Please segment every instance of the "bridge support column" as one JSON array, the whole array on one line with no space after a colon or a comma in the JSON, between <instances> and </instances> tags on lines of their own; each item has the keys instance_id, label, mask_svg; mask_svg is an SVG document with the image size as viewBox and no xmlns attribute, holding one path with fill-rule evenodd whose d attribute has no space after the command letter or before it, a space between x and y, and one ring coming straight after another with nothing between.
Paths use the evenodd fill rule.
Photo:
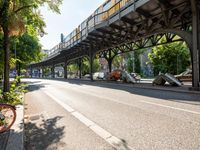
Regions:
<instances>
[{"instance_id":1,"label":"bridge support column","mask_svg":"<svg viewBox=\"0 0 200 150\"><path fill-rule=\"evenodd\" d=\"M112 50L107 50L109 51L105 53L104 56L104 58L107 60L109 72L110 74L112 70L112 62L115 56L112 56L111 51Z\"/></svg>"},{"instance_id":2,"label":"bridge support column","mask_svg":"<svg viewBox=\"0 0 200 150\"><path fill-rule=\"evenodd\" d=\"M39 68L39 78L42 78L42 68Z\"/></svg>"},{"instance_id":3,"label":"bridge support column","mask_svg":"<svg viewBox=\"0 0 200 150\"><path fill-rule=\"evenodd\" d=\"M92 82L93 80L93 61L94 59L92 49L90 49L89 54L90 70L90 78Z\"/></svg>"},{"instance_id":4,"label":"bridge support column","mask_svg":"<svg viewBox=\"0 0 200 150\"><path fill-rule=\"evenodd\" d=\"M112 71L112 65L113 57L111 57L111 50L109 50L109 57L107 61L108 61L109 73L113 72Z\"/></svg>"},{"instance_id":5,"label":"bridge support column","mask_svg":"<svg viewBox=\"0 0 200 150\"><path fill-rule=\"evenodd\" d=\"M40 78L40 68L37 68L37 78Z\"/></svg>"},{"instance_id":6,"label":"bridge support column","mask_svg":"<svg viewBox=\"0 0 200 150\"><path fill-rule=\"evenodd\" d=\"M52 65L51 70L51 74L52 78L55 78L55 67L56 66Z\"/></svg>"},{"instance_id":7,"label":"bridge support column","mask_svg":"<svg viewBox=\"0 0 200 150\"><path fill-rule=\"evenodd\" d=\"M193 77L193 81L192 85L194 90L200 90L200 10L198 8L198 0L191 0L192 12L192 17L193 15L192 22L192 61Z\"/></svg>"},{"instance_id":8,"label":"bridge support column","mask_svg":"<svg viewBox=\"0 0 200 150\"><path fill-rule=\"evenodd\" d=\"M78 62L79 70L79 77L81 80L82 76L82 58L80 58Z\"/></svg>"},{"instance_id":9,"label":"bridge support column","mask_svg":"<svg viewBox=\"0 0 200 150\"><path fill-rule=\"evenodd\" d=\"M32 77L33 72L33 68L31 66L30 68L30 76L32 79L33 75Z\"/></svg>"},{"instance_id":10,"label":"bridge support column","mask_svg":"<svg viewBox=\"0 0 200 150\"><path fill-rule=\"evenodd\" d=\"M44 74L45 67L42 67L41 71L42 69L42 77L43 79L45 75Z\"/></svg>"},{"instance_id":11,"label":"bridge support column","mask_svg":"<svg viewBox=\"0 0 200 150\"><path fill-rule=\"evenodd\" d=\"M67 61L65 61L64 70L64 78L67 79L67 73L68 75L67 68Z\"/></svg>"},{"instance_id":12,"label":"bridge support column","mask_svg":"<svg viewBox=\"0 0 200 150\"><path fill-rule=\"evenodd\" d=\"M109 73L113 72L112 71L112 59L108 59L108 61Z\"/></svg>"}]
</instances>

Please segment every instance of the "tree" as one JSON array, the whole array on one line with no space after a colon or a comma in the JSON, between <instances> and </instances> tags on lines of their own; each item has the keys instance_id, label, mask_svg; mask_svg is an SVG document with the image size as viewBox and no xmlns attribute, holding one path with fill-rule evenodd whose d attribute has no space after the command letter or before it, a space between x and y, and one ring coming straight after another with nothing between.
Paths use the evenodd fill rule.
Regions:
<instances>
[{"instance_id":1,"label":"tree","mask_svg":"<svg viewBox=\"0 0 200 150\"><path fill-rule=\"evenodd\" d=\"M88 74L90 71L90 63L88 59L83 59L82 68L83 75ZM99 71L100 67L99 58L98 60L97 58L93 60L93 73Z\"/></svg>"},{"instance_id":2,"label":"tree","mask_svg":"<svg viewBox=\"0 0 200 150\"><path fill-rule=\"evenodd\" d=\"M126 53L127 63L127 71L130 73L134 72L133 71L133 66L134 68L133 62L134 64L134 57L133 59L131 53Z\"/></svg>"},{"instance_id":3,"label":"tree","mask_svg":"<svg viewBox=\"0 0 200 150\"><path fill-rule=\"evenodd\" d=\"M14 38L11 43L12 43L11 50L11 58L15 58L15 50L16 52L16 56L17 72L19 77L20 75L21 70L26 64L30 64L31 62L35 62L39 61L42 57L43 55L41 51L41 45L39 44L39 40L37 36L31 35L28 33L26 33L21 36Z\"/></svg>"},{"instance_id":4,"label":"tree","mask_svg":"<svg viewBox=\"0 0 200 150\"><path fill-rule=\"evenodd\" d=\"M28 25L32 25L37 32L44 32L44 28L45 24L39 12L39 7L45 4L48 4L49 8L53 11L59 13L59 5L61 4L62 0L2 0L4 1L0 1L0 29L3 33L3 39L4 59L4 92L9 92L9 69L10 49L10 37L15 35L19 35L25 32L26 30L26 26Z\"/></svg>"},{"instance_id":5,"label":"tree","mask_svg":"<svg viewBox=\"0 0 200 150\"><path fill-rule=\"evenodd\" d=\"M190 55L188 47L187 47L185 42L177 42L168 44L165 45L157 46L152 49L152 54L151 52L148 56L150 60L149 64L150 63L152 63L154 67L154 74L156 75L160 72L165 73L167 72L173 74L178 74L186 70L190 65Z\"/></svg>"},{"instance_id":6,"label":"tree","mask_svg":"<svg viewBox=\"0 0 200 150\"><path fill-rule=\"evenodd\" d=\"M68 66L68 70L71 72L76 72L79 68L78 69L78 64L76 62L75 64L71 64Z\"/></svg>"},{"instance_id":7,"label":"tree","mask_svg":"<svg viewBox=\"0 0 200 150\"><path fill-rule=\"evenodd\" d=\"M20 76L21 68L24 68L26 64L28 64L32 62L36 62L40 60L41 59L43 55L41 51L41 45L39 44L39 40L37 36L37 35L32 34L31 36L30 33L27 32L21 36L13 37L10 38L11 47L10 48L10 58L9 65L11 69L15 69L17 63L18 75L19 76ZM3 71L3 63L4 65L3 58L3 54L0 50L0 74L0 75L2 79ZM2 37L0 36L0 46L1 44L2 42ZM15 59L15 52L16 50L16 55L17 57ZM1 45L0 48L1 51L2 50Z\"/></svg>"},{"instance_id":8,"label":"tree","mask_svg":"<svg viewBox=\"0 0 200 150\"><path fill-rule=\"evenodd\" d=\"M121 55L118 55L114 57L112 64L114 69L120 69L118 68L122 67L122 63L123 59Z\"/></svg>"},{"instance_id":9,"label":"tree","mask_svg":"<svg viewBox=\"0 0 200 150\"><path fill-rule=\"evenodd\" d=\"M141 49L139 50L134 51L134 65L135 63L134 68L135 72L140 74L141 72L141 68L140 55L142 52L141 53L142 49Z\"/></svg>"}]
</instances>

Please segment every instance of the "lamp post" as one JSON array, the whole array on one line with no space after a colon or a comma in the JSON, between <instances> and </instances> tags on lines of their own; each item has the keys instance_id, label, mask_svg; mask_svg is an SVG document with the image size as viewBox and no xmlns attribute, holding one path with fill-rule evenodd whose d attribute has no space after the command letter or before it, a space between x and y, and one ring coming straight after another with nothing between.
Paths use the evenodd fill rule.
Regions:
<instances>
[{"instance_id":1,"label":"lamp post","mask_svg":"<svg viewBox=\"0 0 200 150\"><path fill-rule=\"evenodd\" d=\"M15 79L17 76L17 56L16 43L15 44L14 50L15 52Z\"/></svg>"}]
</instances>

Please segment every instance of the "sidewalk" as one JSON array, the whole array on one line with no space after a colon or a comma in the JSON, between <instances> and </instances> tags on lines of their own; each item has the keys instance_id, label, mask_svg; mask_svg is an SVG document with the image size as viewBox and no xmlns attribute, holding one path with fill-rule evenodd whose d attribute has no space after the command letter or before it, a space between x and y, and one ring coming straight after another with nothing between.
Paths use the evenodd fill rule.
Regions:
<instances>
[{"instance_id":1,"label":"sidewalk","mask_svg":"<svg viewBox=\"0 0 200 150\"><path fill-rule=\"evenodd\" d=\"M23 144L24 146L23 142L24 130L23 118L24 114L23 116L24 107L22 105L18 105L17 107L16 105L16 111L17 115L16 120L10 131L6 132L2 134L0 134L0 150L23 150Z\"/></svg>"}]
</instances>

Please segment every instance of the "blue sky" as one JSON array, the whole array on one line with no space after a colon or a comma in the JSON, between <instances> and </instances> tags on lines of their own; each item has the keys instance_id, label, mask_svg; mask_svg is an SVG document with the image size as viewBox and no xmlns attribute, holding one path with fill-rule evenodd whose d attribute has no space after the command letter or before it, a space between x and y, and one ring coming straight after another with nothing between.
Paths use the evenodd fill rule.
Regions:
<instances>
[{"instance_id":1,"label":"blue sky","mask_svg":"<svg viewBox=\"0 0 200 150\"><path fill-rule=\"evenodd\" d=\"M63 0L63 3L60 8L61 14L56 14L50 11L45 7L41 8L41 13L46 23L46 26L45 30L48 34L43 36L40 40L42 45L43 45L43 49L50 49L52 48L60 42L60 35L62 32L65 36L67 35L72 31L91 14L106 0Z\"/></svg>"}]
</instances>

